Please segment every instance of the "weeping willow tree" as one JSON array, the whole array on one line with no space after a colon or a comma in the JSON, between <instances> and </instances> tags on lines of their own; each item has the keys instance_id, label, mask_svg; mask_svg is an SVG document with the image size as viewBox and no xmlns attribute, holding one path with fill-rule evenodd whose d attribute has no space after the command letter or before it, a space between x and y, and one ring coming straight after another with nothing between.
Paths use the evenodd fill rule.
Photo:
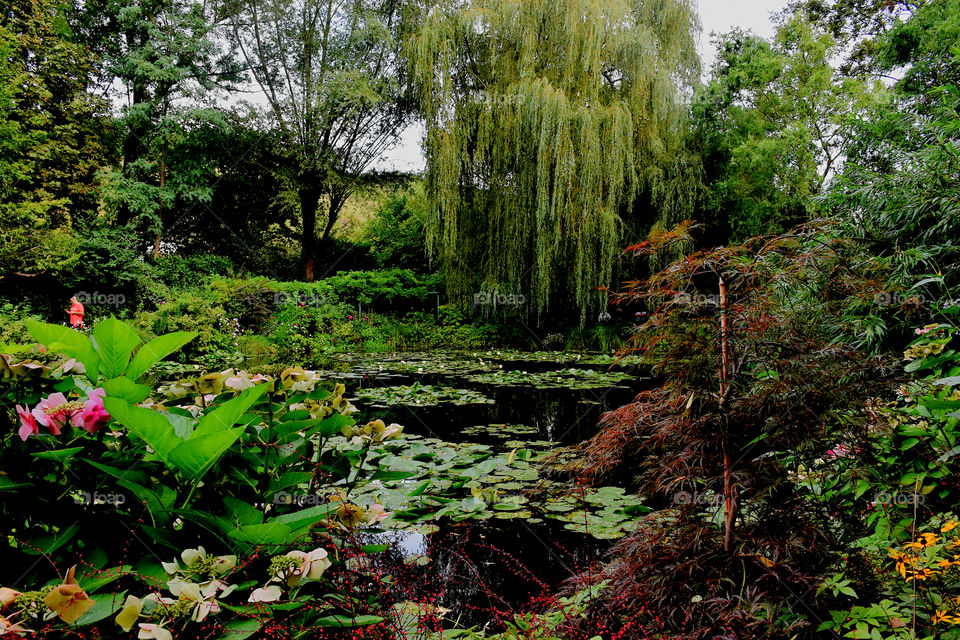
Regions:
<instances>
[{"instance_id":1,"label":"weeping willow tree","mask_svg":"<svg viewBox=\"0 0 960 640\"><path fill-rule=\"evenodd\" d=\"M614 261L623 244L622 214L642 191L666 208L684 202L671 180L682 145L687 114L685 100L700 70L694 42L698 24L692 0L441 0L425 3L417 31L405 45L426 122L426 149L433 220L428 233L428 248L443 261L451 296L467 301L477 293L524 295L526 316L541 317L551 306L572 305L584 316L601 295L597 288L609 285Z\"/></svg>"}]
</instances>

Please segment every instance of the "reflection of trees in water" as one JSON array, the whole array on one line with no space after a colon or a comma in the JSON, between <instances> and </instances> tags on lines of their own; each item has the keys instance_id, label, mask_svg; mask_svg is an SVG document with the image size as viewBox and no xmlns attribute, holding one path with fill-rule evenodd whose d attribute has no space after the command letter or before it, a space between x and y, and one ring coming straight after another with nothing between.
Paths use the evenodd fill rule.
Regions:
<instances>
[{"instance_id":1,"label":"reflection of trees in water","mask_svg":"<svg viewBox=\"0 0 960 640\"><path fill-rule=\"evenodd\" d=\"M513 519L497 522L444 524L437 533L427 536L404 532L391 532L358 536L360 544L389 544L388 550L372 557L374 571L393 576L395 584L392 594L396 601L413 600L449 610L445 618L460 625L499 630L502 620L511 619L515 612L546 607L562 582L597 559L608 545L592 538L564 530L561 523L529 523L523 520ZM430 559L425 565L410 561L411 556Z\"/></svg>"},{"instance_id":2,"label":"reflection of trees in water","mask_svg":"<svg viewBox=\"0 0 960 640\"><path fill-rule=\"evenodd\" d=\"M372 418L380 418L387 422L403 423L407 432L428 435L436 434L451 441L468 440L483 443L488 443L476 433L465 439L460 434L464 427L483 424L522 424L537 427L539 439L557 440L565 444L572 444L595 435L601 414L633 400L637 390L620 387L609 389L536 388L505 385L459 383L455 386L477 390L495 400L494 404L458 405L445 404L436 406L420 407L399 405L381 410L370 410L363 414Z\"/></svg>"}]
</instances>

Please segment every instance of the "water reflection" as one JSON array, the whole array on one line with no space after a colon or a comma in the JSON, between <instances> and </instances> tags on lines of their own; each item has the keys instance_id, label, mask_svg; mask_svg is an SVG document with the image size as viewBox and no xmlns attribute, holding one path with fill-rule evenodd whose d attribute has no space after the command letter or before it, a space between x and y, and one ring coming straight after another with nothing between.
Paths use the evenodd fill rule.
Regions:
<instances>
[{"instance_id":1,"label":"water reflection","mask_svg":"<svg viewBox=\"0 0 960 640\"><path fill-rule=\"evenodd\" d=\"M388 551L373 556L372 565L377 571L394 576L396 586L393 594L397 601L407 600L430 604L444 613L443 626L459 625L496 631L503 630L503 621L511 619L514 613L545 608L549 604L558 586L574 574L585 570L603 554L609 543L565 530L556 522L532 522L520 520L488 521L474 523L445 523L438 532L428 535L407 531L391 531L375 534L364 534L360 543L389 545Z\"/></svg>"}]
</instances>

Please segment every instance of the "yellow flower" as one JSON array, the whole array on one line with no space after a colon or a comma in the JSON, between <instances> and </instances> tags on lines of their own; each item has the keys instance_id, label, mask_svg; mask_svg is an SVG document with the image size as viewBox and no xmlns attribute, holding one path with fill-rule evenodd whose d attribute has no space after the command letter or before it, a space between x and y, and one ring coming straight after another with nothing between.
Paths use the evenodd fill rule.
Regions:
<instances>
[{"instance_id":1,"label":"yellow flower","mask_svg":"<svg viewBox=\"0 0 960 640\"><path fill-rule=\"evenodd\" d=\"M50 592L45 599L46 606L65 622L72 625L95 604L80 586L74 577L76 566L68 570L63 583Z\"/></svg>"},{"instance_id":2,"label":"yellow flower","mask_svg":"<svg viewBox=\"0 0 960 640\"><path fill-rule=\"evenodd\" d=\"M941 527L941 533L945 533L950 531L957 527L959 523L956 521L951 520L945 524Z\"/></svg>"}]
</instances>

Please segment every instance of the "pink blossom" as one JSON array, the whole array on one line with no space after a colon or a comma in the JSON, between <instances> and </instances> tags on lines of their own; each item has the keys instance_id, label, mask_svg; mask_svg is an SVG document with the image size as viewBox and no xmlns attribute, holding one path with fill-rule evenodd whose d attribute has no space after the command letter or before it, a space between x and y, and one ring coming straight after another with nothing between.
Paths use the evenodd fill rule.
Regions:
<instances>
[{"instance_id":1,"label":"pink blossom","mask_svg":"<svg viewBox=\"0 0 960 640\"><path fill-rule=\"evenodd\" d=\"M29 411L29 406L21 407L20 405L16 405L16 409L21 421L21 426L19 432L20 437L25 441L30 435L39 435L39 427L36 419Z\"/></svg>"},{"instance_id":2,"label":"pink blossom","mask_svg":"<svg viewBox=\"0 0 960 640\"><path fill-rule=\"evenodd\" d=\"M852 450L846 444L839 444L832 449L827 451L825 457L829 459L851 457L854 455Z\"/></svg>"},{"instance_id":3,"label":"pink blossom","mask_svg":"<svg viewBox=\"0 0 960 640\"><path fill-rule=\"evenodd\" d=\"M73 403L69 403L63 393L58 392L51 395L39 402L32 412L38 423L48 428L53 435L60 435L61 429L67 425L70 421L75 407Z\"/></svg>"},{"instance_id":4,"label":"pink blossom","mask_svg":"<svg viewBox=\"0 0 960 640\"><path fill-rule=\"evenodd\" d=\"M384 506L378 503L374 503L369 507L364 515L365 521L369 524L374 524L385 520L390 514L386 512Z\"/></svg>"},{"instance_id":5,"label":"pink blossom","mask_svg":"<svg viewBox=\"0 0 960 640\"><path fill-rule=\"evenodd\" d=\"M74 414L71 421L74 427L82 427L90 433L95 433L110 420L110 416L104 408L103 399L105 392L103 388L99 388L92 391L80 411Z\"/></svg>"}]
</instances>

